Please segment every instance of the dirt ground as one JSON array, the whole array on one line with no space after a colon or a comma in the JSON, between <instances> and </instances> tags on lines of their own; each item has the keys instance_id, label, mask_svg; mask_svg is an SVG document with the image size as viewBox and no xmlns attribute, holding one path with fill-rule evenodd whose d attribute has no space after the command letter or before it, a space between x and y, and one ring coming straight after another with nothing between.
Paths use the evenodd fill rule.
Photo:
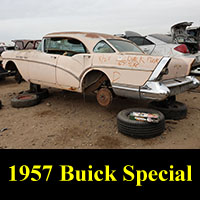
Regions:
<instances>
[{"instance_id":1,"label":"dirt ground","mask_svg":"<svg viewBox=\"0 0 200 200\"><path fill-rule=\"evenodd\" d=\"M181 149L200 149L200 87L193 91L182 94L177 97L178 101L185 103L188 107L188 115L186 119L177 121L169 120L166 121L166 131L160 136L150 139L136 139L124 135L118 132L117 128L116 117L119 111L126 108L135 107L146 107L148 103L136 101L131 99L126 99L116 98L109 109L102 108L97 104L95 96L85 96L85 100L81 94L49 88L50 96L38 105L33 107L18 109L11 107L10 99L15 95L21 91L27 90L29 86L25 81L19 85L15 83L13 76L5 80L0 82L0 99L4 105L0 112L0 130L6 128L6 130L0 133L0 148L5 149Z\"/></svg>"}]
</instances>

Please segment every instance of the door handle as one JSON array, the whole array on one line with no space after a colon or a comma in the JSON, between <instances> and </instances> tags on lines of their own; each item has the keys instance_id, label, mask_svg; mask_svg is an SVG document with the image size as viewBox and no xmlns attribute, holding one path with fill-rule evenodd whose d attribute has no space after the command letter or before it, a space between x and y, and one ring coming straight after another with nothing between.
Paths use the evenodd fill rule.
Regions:
<instances>
[{"instance_id":1,"label":"door handle","mask_svg":"<svg viewBox=\"0 0 200 200\"><path fill-rule=\"evenodd\" d=\"M51 56L51 58L56 59L58 57L54 56Z\"/></svg>"},{"instance_id":2,"label":"door handle","mask_svg":"<svg viewBox=\"0 0 200 200\"><path fill-rule=\"evenodd\" d=\"M88 57L86 58L91 58L91 55L84 55L84 58Z\"/></svg>"}]
</instances>

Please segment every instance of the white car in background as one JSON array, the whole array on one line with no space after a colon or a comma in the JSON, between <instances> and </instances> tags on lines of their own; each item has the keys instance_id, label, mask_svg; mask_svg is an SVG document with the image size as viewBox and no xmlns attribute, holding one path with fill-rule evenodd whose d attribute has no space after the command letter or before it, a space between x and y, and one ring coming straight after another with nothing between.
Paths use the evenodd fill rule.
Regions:
<instances>
[{"instance_id":1,"label":"white car in background","mask_svg":"<svg viewBox=\"0 0 200 200\"><path fill-rule=\"evenodd\" d=\"M195 58L195 60L192 66L191 73L192 74L196 75L200 75L200 52L198 49L194 48L193 49L193 45L188 46L187 43L185 43L179 44L174 41L172 36L164 34L153 34L145 36L143 36L135 32L130 31L126 31L125 34L119 35L117 36L120 36L129 40L130 40L139 46L146 54L153 55L158 55L174 57L186 57Z\"/></svg>"}]
</instances>

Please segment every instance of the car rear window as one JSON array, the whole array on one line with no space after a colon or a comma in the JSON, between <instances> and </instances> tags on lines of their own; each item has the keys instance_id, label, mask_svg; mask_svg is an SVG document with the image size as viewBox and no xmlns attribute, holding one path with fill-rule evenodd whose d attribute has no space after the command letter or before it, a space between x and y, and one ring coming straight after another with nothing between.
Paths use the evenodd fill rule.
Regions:
<instances>
[{"instance_id":1,"label":"car rear window","mask_svg":"<svg viewBox=\"0 0 200 200\"><path fill-rule=\"evenodd\" d=\"M137 37L129 37L128 39L130 40L139 46L148 45L153 45L153 43L148 40L144 37L139 37L141 36Z\"/></svg>"}]
</instances>

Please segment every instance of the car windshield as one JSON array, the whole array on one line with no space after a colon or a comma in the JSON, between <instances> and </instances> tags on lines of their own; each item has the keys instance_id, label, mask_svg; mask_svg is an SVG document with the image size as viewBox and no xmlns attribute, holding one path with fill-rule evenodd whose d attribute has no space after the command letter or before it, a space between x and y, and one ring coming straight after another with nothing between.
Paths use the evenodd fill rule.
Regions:
<instances>
[{"instance_id":1,"label":"car windshield","mask_svg":"<svg viewBox=\"0 0 200 200\"><path fill-rule=\"evenodd\" d=\"M120 52L138 52L143 53L142 50L132 43L128 41L122 40L112 39L107 40Z\"/></svg>"}]
</instances>

